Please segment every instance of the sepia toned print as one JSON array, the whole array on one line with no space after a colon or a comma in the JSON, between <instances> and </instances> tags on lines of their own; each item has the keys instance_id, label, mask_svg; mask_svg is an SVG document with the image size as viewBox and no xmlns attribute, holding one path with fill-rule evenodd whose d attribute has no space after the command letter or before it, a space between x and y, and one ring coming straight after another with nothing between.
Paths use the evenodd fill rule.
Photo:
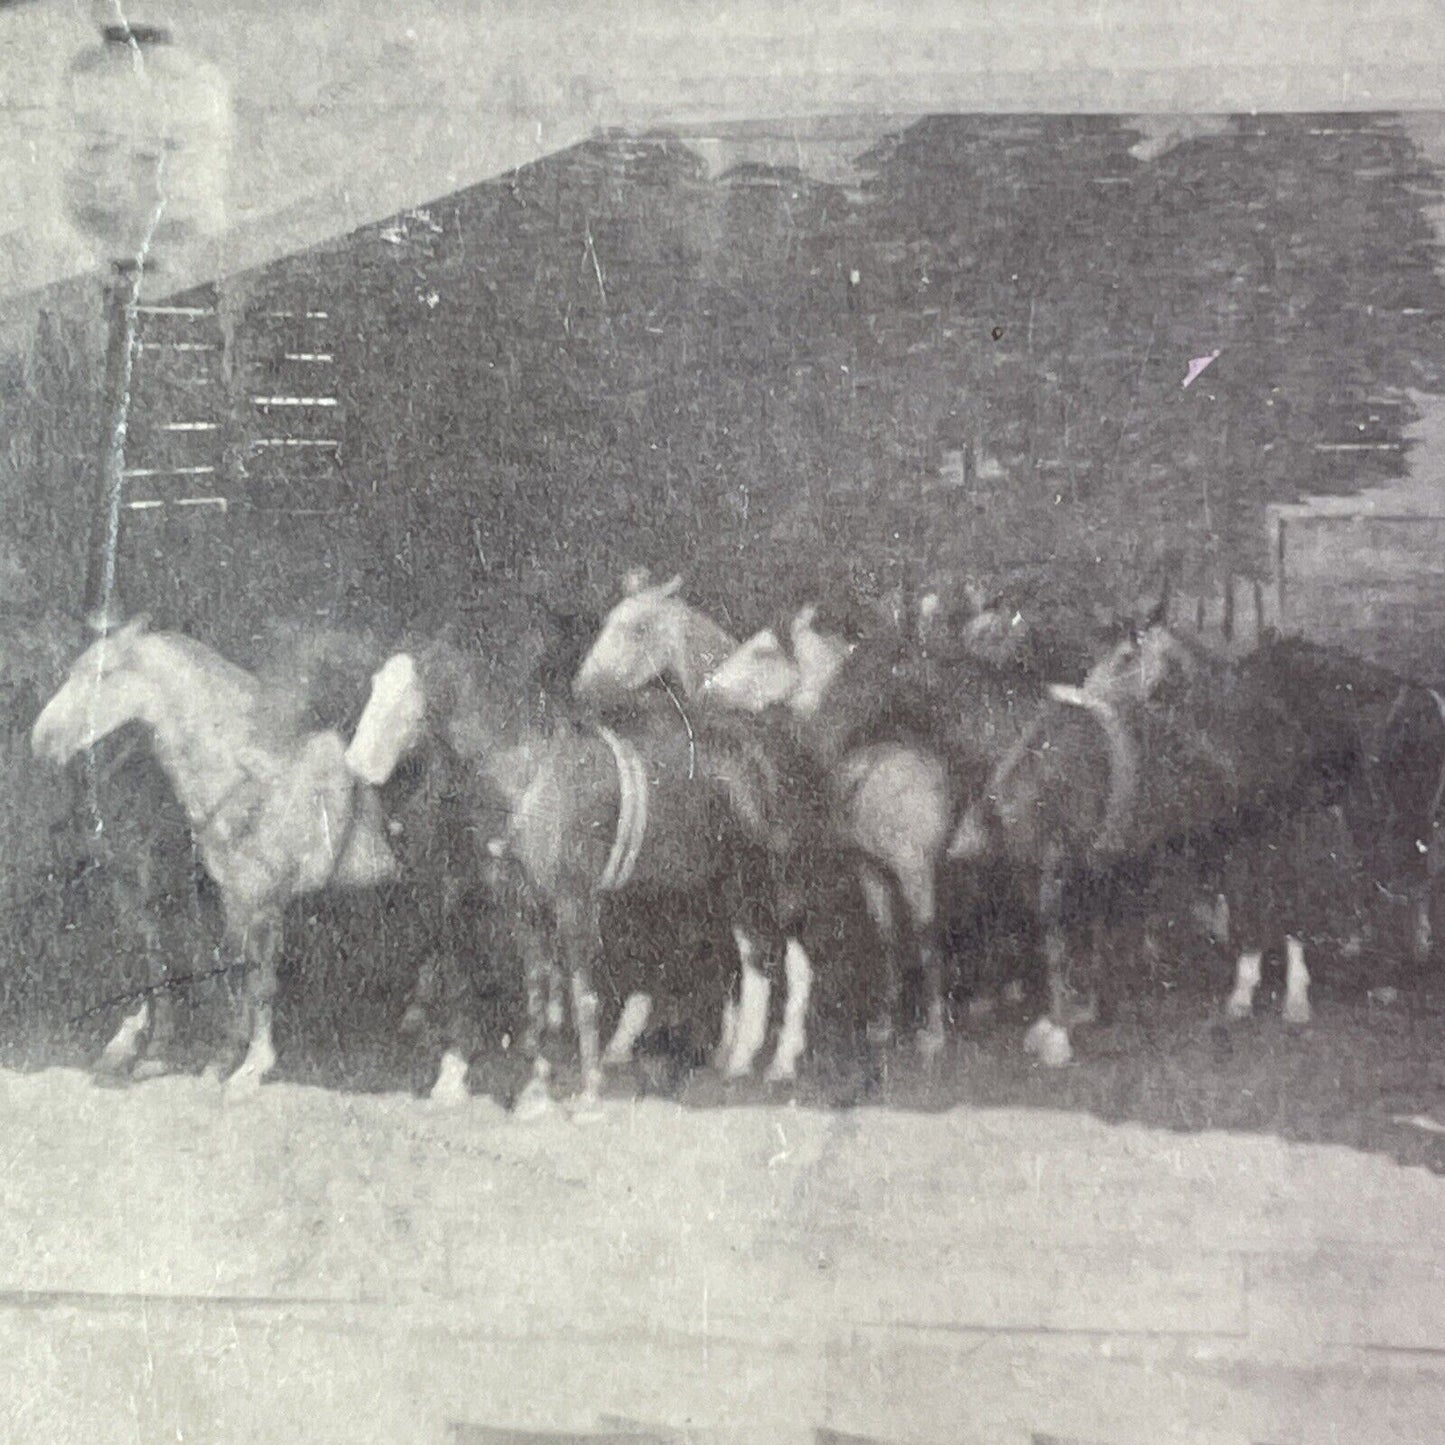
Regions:
<instances>
[{"instance_id":1,"label":"sepia toned print","mask_svg":"<svg viewBox=\"0 0 1445 1445\"><path fill-rule=\"evenodd\" d=\"M1443 112L1402 109L1382 66L1253 105L1240 64L1203 103L1194 57L1164 104L1164 69L1101 71L1081 96L1097 37L1052 82L1023 63L1022 24L958 22L999 64L938 59L939 29L800 22L816 56L763 45L765 17L569 16L236 12L65 13L36 0L0 12L43 85L8 58L18 220L0 239L0 644L5 662L0 894L9 948L0 996L0 1439L26 1441L1237 1442L1434 1440L1443 1402L1440 827L1445 808ZM1038 33L1085 36L1036 5Z\"/></svg>"}]
</instances>

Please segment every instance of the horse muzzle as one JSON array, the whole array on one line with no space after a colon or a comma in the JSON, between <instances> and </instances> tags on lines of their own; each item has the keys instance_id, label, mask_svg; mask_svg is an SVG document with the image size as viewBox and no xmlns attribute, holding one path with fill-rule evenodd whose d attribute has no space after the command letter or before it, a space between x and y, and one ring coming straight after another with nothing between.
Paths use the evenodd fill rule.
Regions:
<instances>
[{"instance_id":1,"label":"horse muzzle","mask_svg":"<svg viewBox=\"0 0 1445 1445\"><path fill-rule=\"evenodd\" d=\"M47 708L36 721L31 730L30 743L32 753L37 757L56 766L64 766L75 753L80 750L80 744L67 734Z\"/></svg>"}]
</instances>

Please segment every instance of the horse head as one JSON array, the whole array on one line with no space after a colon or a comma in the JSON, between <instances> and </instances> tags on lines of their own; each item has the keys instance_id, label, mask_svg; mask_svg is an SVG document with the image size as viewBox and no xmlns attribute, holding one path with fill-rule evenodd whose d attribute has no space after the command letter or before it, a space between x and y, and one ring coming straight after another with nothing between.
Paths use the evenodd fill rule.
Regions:
<instances>
[{"instance_id":1,"label":"horse head","mask_svg":"<svg viewBox=\"0 0 1445 1445\"><path fill-rule=\"evenodd\" d=\"M710 702L729 711L757 713L776 705L790 703L800 684L800 670L787 633L770 626L759 630L738 647L702 684L702 695Z\"/></svg>"},{"instance_id":2,"label":"horse head","mask_svg":"<svg viewBox=\"0 0 1445 1445\"><path fill-rule=\"evenodd\" d=\"M1195 669L1194 655L1163 622L1152 621L1140 630L1133 631L1089 670L1081 691L1089 697L1115 705L1143 704L1155 699L1173 680L1191 675Z\"/></svg>"},{"instance_id":3,"label":"horse head","mask_svg":"<svg viewBox=\"0 0 1445 1445\"><path fill-rule=\"evenodd\" d=\"M630 576L628 593L612 608L573 680L573 693L578 698L596 700L616 697L637 691L659 677L673 677L687 696L696 695L708 674L736 648L736 641L678 595L683 581L679 574L663 584L648 584L637 574Z\"/></svg>"},{"instance_id":4,"label":"horse head","mask_svg":"<svg viewBox=\"0 0 1445 1445\"><path fill-rule=\"evenodd\" d=\"M403 652L392 655L373 674L369 697L344 757L345 765L357 777L376 788L385 784L403 758L420 744L424 735L428 713L428 702L418 663L413 654Z\"/></svg>"},{"instance_id":5,"label":"horse head","mask_svg":"<svg viewBox=\"0 0 1445 1445\"><path fill-rule=\"evenodd\" d=\"M141 615L99 637L72 665L66 680L46 705L31 728L31 746L36 755L60 765L131 721L148 721L155 685L144 666L144 644L147 638L147 617Z\"/></svg>"},{"instance_id":6,"label":"horse head","mask_svg":"<svg viewBox=\"0 0 1445 1445\"><path fill-rule=\"evenodd\" d=\"M835 630L815 604L808 604L785 622L763 628L737 649L703 684L703 695L723 708L756 713L782 703L800 718L814 715L845 658L852 652L856 642L846 630Z\"/></svg>"}]
</instances>

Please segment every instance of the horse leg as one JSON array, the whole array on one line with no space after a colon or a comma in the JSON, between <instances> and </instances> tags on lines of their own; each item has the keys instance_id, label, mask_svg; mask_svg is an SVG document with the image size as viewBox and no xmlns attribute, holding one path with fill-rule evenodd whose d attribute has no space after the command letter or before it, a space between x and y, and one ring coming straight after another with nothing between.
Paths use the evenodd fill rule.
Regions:
<instances>
[{"instance_id":1,"label":"horse leg","mask_svg":"<svg viewBox=\"0 0 1445 1445\"><path fill-rule=\"evenodd\" d=\"M1415 967L1429 966L1435 951L1434 906L1439 872L1445 865L1439 854L1445 846L1445 838L1442 833L1438 802L1432 800L1431 813L1425 824L1423 841L1417 845L1417 852L1424 850L1420 862L1420 876L1411 892L1410 911L1410 958Z\"/></svg>"},{"instance_id":2,"label":"horse leg","mask_svg":"<svg viewBox=\"0 0 1445 1445\"><path fill-rule=\"evenodd\" d=\"M898 927L891 886L881 872L870 864L862 867L859 876L866 908L885 953L884 972L885 994L880 1011L867 1023L869 1041L877 1046L884 1046L891 1042L900 1005L902 988L902 963L898 940Z\"/></svg>"},{"instance_id":3,"label":"horse leg","mask_svg":"<svg viewBox=\"0 0 1445 1445\"><path fill-rule=\"evenodd\" d=\"M277 983L277 967L281 938L281 918L268 911L252 919L242 935L247 966L244 987L243 1016L250 1027L245 1056L225 1084L228 1098L245 1098L255 1093L276 1062L273 1038L273 1012Z\"/></svg>"},{"instance_id":4,"label":"horse leg","mask_svg":"<svg viewBox=\"0 0 1445 1445\"><path fill-rule=\"evenodd\" d=\"M753 936L739 927L734 927L734 936L739 955L741 971L741 985L733 1039L725 1070L726 1078L736 1079L750 1076L757 1054L765 1043L771 987L767 974L757 964L759 949Z\"/></svg>"},{"instance_id":5,"label":"horse leg","mask_svg":"<svg viewBox=\"0 0 1445 1445\"><path fill-rule=\"evenodd\" d=\"M151 1003L147 997L130 1013L123 1018L115 1033L105 1045L94 1071L98 1082L121 1084L129 1074L140 1052L140 1042L151 1021Z\"/></svg>"},{"instance_id":6,"label":"horse leg","mask_svg":"<svg viewBox=\"0 0 1445 1445\"><path fill-rule=\"evenodd\" d=\"M560 902L557 911L559 942L570 980L574 1021L581 1064L582 1087L578 1103L583 1111L599 1104L602 1075L598 1028L598 1000L593 982L595 971L602 949L598 903L595 897L589 894Z\"/></svg>"},{"instance_id":7,"label":"horse leg","mask_svg":"<svg viewBox=\"0 0 1445 1445\"><path fill-rule=\"evenodd\" d=\"M922 851L913 851L910 856L896 860L896 875L909 917L924 989L924 1019L916 1041L918 1052L931 1060L940 1054L945 1044L942 950L937 921L935 868L933 858Z\"/></svg>"},{"instance_id":8,"label":"horse leg","mask_svg":"<svg viewBox=\"0 0 1445 1445\"><path fill-rule=\"evenodd\" d=\"M652 1012L652 1001L649 995L642 993L632 993L626 998L617 1024L601 1058L602 1067L621 1067L631 1062L636 1045L646 1027Z\"/></svg>"},{"instance_id":9,"label":"horse leg","mask_svg":"<svg viewBox=\"0 0 1445 1445\"><path fill-rule=\"evenodd\" d=\"M151 859L143 848L132 860L111 859L110 891L113 913L135 927L140 936L142 952L145 963L144 986L138 1005L123 1018L115 1033L105 1045L94 1071L99 1083L120 1083L130 1077L143 1051L143 1044L154 1021L153 1000L159 997L163 980L159 932L152 909L153 897Z\"/></svg>"},{"instance_id":10,"label":"horse leg","mask_svg":"<svg viewBox=\"0 0 1445 1445\"><path fill-rule=\"evenodd\" d=\"M813 972L807 953L796 939L788 938L784 953L784 969L787 989L783 1021L776 1050L766 1075L768 1082L785 1082L795 1079L797 1063L806 1046L806 1018L811 992Z\"/></svg>"},{"instance_id":11,"label":"horse leg","mask_svg":"<svg viewBox=\"0 0 1445 1445\"><path fill-rule=\"evenodd\" d=\"M163 1076L171 1071L169 1056L175 1037L175 1008L170 986L170 971L163 949L162 931L149 911L142 927L142 938L149 962L147 973L151 980L149 997L150 1023L140 1055L131 1075L138 1080Z\"/></svg>"},{"instance_id":12,"label":"horse leg","mask_svg":"<svg viewBox=\"0 0 1445 1445\"><path fill-rule=\"evenodd\" d=\"M454 956L446 955L443 959L433 958L428 965L434 977L433 1007L440 1003L441 1025L429 1027L431 1056L435 1057L439 1045L440 1056L436 1074L428 1094L428 1101L443 1108L465 1103L470 1097L468 1082L470 1063L469 1035L463 1002L466 985L459 962Z\"/></svg>"},{"instance_id":13,"label":"horse leg","mask_svg":"<svg viewBox=\"0 0 1445 1445\"><path fill-rule=\"evenodd\" d=\"M550 930L544 928L539 917L522 905L514 911L513 936L521 960L524 991L524 1015L521 1045L523 1057L530 1062L531 1076L516 1100L513 1111L521 1118L535 1117L551 1108L550 1088L551 1066L546 1054L548 1003L556 973L556 964L549 955Z\"/></svg>"},{"instance_id":14,"label":"horse leg","mask_svg":"<svg viewBox=\"0 0 1445 1445\"><path fill-rule=\"evenodd\" d=\"M1240 952L1236 961L1235 985L1226 1003L1226 1013L1230 1018L1241 1019L1249 1016L1252 1011L1255 993L1260 983L1262 974L1262 950L1248 949Z\"/></svg>"},{"instance_id":15,"label":"horse leg","mask_svg":"<svg viewBox=\"0 0 1445 1445\"><path fill-rule=\"evenodd\" d=\"M1067 967L1068 954L1063 919L1064 882L1061 859L1050 855L1041 867L1038 883L1038 915L1043 942L1050 1003L1049 1012L1039 1018L1025 1035L1024 1048L1050 1067L1062 1067L1072 1060L1072 1049L1068 1030L1071 1017Z\"/></svg>"},{"instance_id":16,"label":"horse leg","mask_svg":"<svg viewBox=\"0 0 1445 1445\"><path fill-rule=\"evenodd\" d=\"M1283 1017L1286 1023L1301 1025L1309 1023L1311 1018L1311 1008L1308 996L1310 976L1305 963L1303 942L1292 934L1286 936L1286 989L1283 1007Z\"/></svg>"}]
</instances>

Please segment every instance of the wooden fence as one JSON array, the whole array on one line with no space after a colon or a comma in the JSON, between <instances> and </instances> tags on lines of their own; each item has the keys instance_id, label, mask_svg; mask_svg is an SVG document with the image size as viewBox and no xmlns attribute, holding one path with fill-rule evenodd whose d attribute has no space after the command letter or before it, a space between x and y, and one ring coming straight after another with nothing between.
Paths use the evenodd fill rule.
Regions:
<instances>
[{"instance_id":1,"label":"wooden fence","mask_svg":"<svg viewBox=\"0 0 1445 1445\"><path fill-rule=\"evenodd\" d=\"M1429 683L1445 681L1445 515L1290 510L1275 513L1275 610L1282 630L1351 650Z\"/></svg>"}]
</instances>

